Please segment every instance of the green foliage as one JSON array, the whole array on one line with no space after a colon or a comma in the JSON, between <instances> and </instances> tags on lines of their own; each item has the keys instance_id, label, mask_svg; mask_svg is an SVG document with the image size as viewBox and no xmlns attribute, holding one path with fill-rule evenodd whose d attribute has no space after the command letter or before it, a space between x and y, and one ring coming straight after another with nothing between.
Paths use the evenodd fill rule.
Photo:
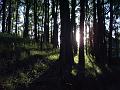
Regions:
<instances>
[{"instance_id":1,"label":"green foliage","mask_svg":"<svg viewBox=\"0 0 120 90\"><path fill-rule=\"evenodd\" d=\"M21 85L26 87L31 83L32 83L33 80L37 78L44 73L44 70L45 72L48 68L48 65L45 63L39 60L38 59L35 63L35 59L33 59L33 58L34 56L31 57L32 59L30 60L30 58L26 59L28 60L25 59L21 61L20 62L19 60L18 65L17 64L17 63L13 62L15 63L12 65L16 65L17 65L18 66L15 67L16 71L12 71L15 72L9 75L6 73L6 75L0 77L0 82L4 84L1 85L4 86L5 89L8 90L13 90L17 88L17 87L21 87ZM8 68L5 70L9 70L7 69L12 67L11 66L9 67L6 66L5 68ZM34 63L31 61L32 60L34 61ZM29 63L28 63L29 61L31 62Z\"/></svg>"},{"instance_id":2,"label":"green foliage","mask_svg":"<svg viewBox=\"0 0 120 90\"><path fill-rule=\"evenodd\" d=\"M52 54L48 56L48 59L51 60L55 61L58 60L59 56L59 54L57 52L56 54Z\"/></svg>"},{"instance_id":3,"label":"green foliage","mask_svg":"<svg viewBox=\"0 0 120 90\"><path fill-rule=\"evenodd\" d=\"M78 71L77 68L73 67L72 70L72 72L71 72L73 76L76 76Z\"/></svg>"},{"instance_id":4,"label":"green foliage","mask_svg":"<svg viewBox=\"0 0 120 90\"><path fill-rule=\"evenodd\" d=\"M96 65L95 61L95 57L91 55L85 55L85 75L88 76L96 77L97 75L102 74L102 72L100 68L98 68L100 67ZM75 67L74 65L71 73L75 76L76 76L78 71L76 66L78 65L78 61L79 61L78 55L77 54L74 58Z\"/></svg>"},{"instance_id":5,"label":"green foliage","mask_svg":"<svg viewBox=\"0 0 120 90\"><path fill-rule=\"evenodd\" d=\"M50 50L54 47L53 46L52 44L47 44L43 43L43 49L46 50Z\"/></svg>"},{"instance_id":6,"label":"green foliage","mask_svg":"<svg viewBox=\"0 0 120 90\"><path fill-rule=\"evenodd\" d=\"M78 61L78 56L77 54L74 58L74 61L77 65L79 60Z\"/></svg>"},{"instance_id":7,"label":"green foliage","mask_svg":"<svg viewBox=\"0 0 120 90\"><path fill-rule=\"evenodd\" d=\"M93 56L89 55L85 55L85 62L86 74L87 76L92 75L94 77L95 77L100 74L102 74L102 73L101 69L97 66L95 62L95 58Z\"/></svg>"},{"instance_id":8,"label":"green foliage","mask_svg":"<svg viewBox=\"0 0 120 90\"><path fill-rule=\"evenodd\" d=\"M30 40L28 39L24 40L24 39L18 36L10 34L4 33L6 34L0 33L0 49L0 73L1 71L0 77L0 81L3 87L7 90L14 90L20 87L26 87L31 83L37 78L41 75L49 68L48 63L51 63L51 61L55 61L58 60L59 56L59 51L58 49L52 50L51 48L53 47L50 45L48 45L47 50L49 47L49 50L44 51L40 51L39 48L39 44L34 41L35 40Z\"/></svg>"},{"instance_id":9,"label":"green foliage","mask_svg":"<svg viewBox=\"0 0 120 90\"><path fill-rule=\"evenodd\" d=\"M7 44L11 43L9 44L14 43L20 43L25 39L20 38L22 37L17 36L14 34L2 33L0 33L0 43L9 43Z\"/></svg>"}]
</instances>

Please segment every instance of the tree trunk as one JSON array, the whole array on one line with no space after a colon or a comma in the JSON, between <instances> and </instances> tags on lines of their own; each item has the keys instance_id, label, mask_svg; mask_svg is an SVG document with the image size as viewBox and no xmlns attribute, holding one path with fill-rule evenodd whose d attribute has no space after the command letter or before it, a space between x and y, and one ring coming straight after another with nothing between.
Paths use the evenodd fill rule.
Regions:
<instances>
[{"instance_id":1,"label":"tree trunk","mask_svg":"<svg viewBox=\"0 0 120 90\"><path fill-rule=\"evenodd\" d=\"M98 63L103 65L104 63L104 31L105 33L104 26L104 18L103 14L104 16L103 11L104 10L102 6L102 1L101 0L97 0L97 10L98 22L97 27L98 25L97 30L97 46L96 44L97 48L97 53L96 60Z\"/></svg>"},{"instance_id":2,"label":"tree trunk","mask_svg":"<svg viewBox=\"0 0 120 90\"><path fill-rule=\"evenodd\" d=\"M118 60L119 56L119 35L118 37L119 33L117 28L115 31L115 37L116 47L116 51L115 49L116 53L116 57Z\"/></svg>"},{"instance_id":3,"label":"tree trunk","mask_svg":"<svg viewBox=\"0 0 120 90\"><path fill-rule=\"evenodd\" d=\"M88 2L87 0L85 5L86 7L85 13L86 11L85 15L86 19L85 17L85 52L87 56L88 54L88 45L89 47L88 42L89 42L87 37L88 33L88 29L87 25L88 27L90 22L89 17L90 19L89 13L89 9Z\"/></svg>"},{"instance_id":4,"label":"tree trunk","mask_svg":"<svg viewBox=\"0 0 120 90\"><path fill-rule=\"evenodd\" d=\"M109 42L108 55L109 63L107 64L111 65L112 61L112 38L113 24L113 0L110 0L110 23L109 30L110 28L109 33Z\"/></svg>"},{"instance_id":5,"label":"tree trunk","mask_svg":"<svg viewBox=\"0 0 120 90\"><path fill-rule=\"evenodd\" d=\"M76 34L76 28L75 15L75 10L76 4L76 0L72 0L71 3L72 3L71 7L72 5L71 16L71 29L74 31L72 39L73 38L72 42L73 40L73 45L74 55L78 54L77 53L77 47Z\"/></svg>"},{"instance_id":6,"label":"tree trunk","mask_svg":"<svg viewBox=\"0 0 120 90\"><path fill-rule=\"evenodd\" d=\"M94 42L93 40L94 44L94 54L96 58L97 56L97 34L96 23L97 25L96 16L96 0L93 0L93 30L94 34L93 38Z\"/></svg>"},{"instance_id":7,"label":"tree trunk","mask_svg":"<svg viewBox=\"0 0 120 90\"><path fill-rule=\"evenodd\" d=\"M2 20L2 31L4 34L5 30L5 22L6 12L5 14L6 10L6 7L5 9L6 5L6 0L3 0L3 4L2 7L3 11Z\"/></svg>"},{"instance_id":8,"label":"tree trunk","mask_svg":"<svg viewBox=\"0 0 120 90\"><path fill-rule=\"evenodd\" d=\"M85 24L85 36L86 38L85 43L85 47L86 55L88 55L88 43L87 32L87 28L88 30L87 25L87 21Z\"/></svg>"},{"instance_id":9,"label":"tree trunk","mask_svg":"<svg viewBox=\"0 0 120 90\"><path fill-rule=\"evenodd\" d=\"M45 8L45 15L44 28L44 43L47 43L45 44L49 43L49 0L44 0Z\"/></svg>"},{"instance_id":10,"label":"tree trunk","mask_svg":"<svg viewBox=\"0 0 120 90\"><path fill-rule=\"evenodd\" d=\"M12 2L13 1L9 0L9 8L8 21L8 28L7 32L10 33L11 31L11 15L12 17L11 6Z\"/></svg>"},{"instance_id":11,"label":"tree trunk","mask_svg":"<svg viewBox=\"0 0 120 90\"><path fill-rule=\"evenodd\" d=\"M38 41L37 32L37 2L38 1L34 0L34 36L36 43Z\"/></svg>"},{"instance_id":12,"label":"tree trunk","mask_svg":"<svg viewBox=\"0 0 120 90\"><path fill-rule=\"evenodd\" d=\"M17 1L16 12L16 22L15 31L16 36L17 34L17 29L18 17L18 0Z\"/></svg>"},{"instance_id":13,"label":"tree trunk","mask_svg":"<svg viewBox=\"0 0 120 90\"><path fill-rule=\"evenodd\" d=\"M51 44L53 44L53 19L51 17Z\"/></svg>"},{"instance_id":14,"label":"tree trunk","mask_svg":"<svg viewBox=\"0 0 120 90\"><path fill-rule=\"evenodd\" d=\"M72 64L74 60L73 57L72 44L71 37L72 31L70 25L70 16L69 1L67 0L60 0L60 11L61 25L61 34L60 39L61 37L60 48L60 56L59 58L61 63L62 79L68 81L72 80L71 79Z\"/></svg>"},{"instance_id":15,"label":"tree trunk","mask_svg":"<svg viewBox=\"0 0 120 90\"><path fill-rule=\"evenodd\" d=\"M25 25L23 36L24 38L28 38L29 37L28 33L29 31L29 27L28 29L29 25L29 8L30 8L29 4L29 0L26 0L26 9L25 16L24 27Z\"/></svg>"},{"instance_id":16,"label":"tree trunk","mask_svg":"<svg viewBox=\"0 0 120 90\"><path fill-rule=\"evenodd\" d=\"M56 2L53 0L52 4L53 2L53 15L54 23L53 36L53 48L57 48L58 46L58 25L57 21L58 11L57 13L58 7L58 0Z\"/></svg>"},{"instance_id":17,"label":"tree trunk","mask_svg":"<svg viewBox=\"0 0 120 90\"><path fill-rule=\"evenodd\" d=\"M79 65L78 78L79 79L83 80L84 79L85 69L85 60L84 56L85 58L84 53L84 26L85 12L85 0L80 0L80 39L79 52Z\"/></svg>"}]
</instances>

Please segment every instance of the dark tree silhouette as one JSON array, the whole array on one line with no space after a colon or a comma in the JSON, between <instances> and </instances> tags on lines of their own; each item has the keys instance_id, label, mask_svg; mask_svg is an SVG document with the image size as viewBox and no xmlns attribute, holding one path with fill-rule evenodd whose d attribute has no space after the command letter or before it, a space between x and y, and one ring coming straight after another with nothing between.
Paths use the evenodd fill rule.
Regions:
<instances>
[{"instance_id":1,"label":"dark tree silhouette","mask_svg":"<svg viewBox=\"0 0 120 90\"><path fill-rule=\"evenodd\" d=\"M115 37L116 49L116 57L118 60L119 56L119 38L118 40L119 36L118 28L116 28L115 31Z\"/></svg>"},{"instance_id":2,"label":"dark tree silhouette","mask_svg":"<svg viewBox=\"0 0 120 90\"><path fill-rule=\"evenodd\" d=\"M112 59L112 38L113 24L113 0L110 0L110 20L109 33L109 45L108 52L109 64L111 67L112 61L111 62Z\"/></svg>"},{"instance_id":3,"label":"dark tree silhouette","mask_svg":"<svg viewBox=\"0 0 120 90\"><path fill-rule=\"evenodd\" d=\"M85 16L85 38L86 36L85 43L85 47L86 55L88 55L88 40L87 36L88 32L88 27L86 27L90 25L88 25L90 21L89 18L90 18L89 13L89 7L88 2L87 0L85 4L86 8L85 13L86 11Z\"/></svg>"},{"instance_id":4,"label":"dark tree silhouette","mask_svg":"<svg viewBox=\"0 0 120 90\"><path fill-rule=\"evenodd\" d=\"M85 12L85 0L80 0L80 39L79 52L79 64L78 62L79 66L78 70L79 68L78 75L78 79L82 79L80 80L84 79L85 69L85 62L84 49L84 26Z\"/></svg>"},{"instance_id":5,"label":"dark tree silhouette","mask_svg":"<svg viewBox=\"0 0 120 90\"><path fill-rule=\"evenodd\" d=\"M3 9L2 21L2 31L4 34L5 30L5 21L6 13L5 15L6 9L6 0L3 0L2 11Z\"/></svg>"},{"instance_id":6,"label":"dark tree silhouette","mask_svg":"<svg viewBox=\"0 0 120 90\"><path fill-rule=\"evenodd\" d=\"M7 32L10 33L11 31L11 22L12 12L11 3L12 5L12 0L9 0L9 9L8 13L9 11L8 16L8 25Z\"/></svg>"},{"instance_id":7,"label":"dark tree silhouette","mask_svg":"<svg viewBox=\"0 0 120 90\"><path fill-rule=\"evenodd\" d=\"M97 33L96 29L97 31L96 24L97 26L96 15L96 0L93 0L93 30L94 34L93 38L94 42L94 54L96 58L97 56Z\"/></svg>"},{"instance_id":8,"label":"dark tree silhouette","mask_svg":"<svg viewBox=\"0 0 120 90\"><path fill-rule=\"evenodd\" d=\"M77 47L76 34L76 23L75 19L76 15L75 17L76 14L75 14L76 0L72 0L71 3L72 10L71 11L71 28L74 32L73 35L72 39L73 37L73 47L74 53L76 56L77 52Z\"/></svg>"},{"instance_id":9,"label":"dark tree silhouette","mask_svg":"<svg viewBox=\"0 0 120 90\"><path fill-rule=\"evenodd\" d=\"M104 18L103 9L104 11L102 4L102 0L97 0L97 14L98 18L97 29L97 45L96 43L97 49L97 54L96 58L97 62L101 63L101 65L104 61L104 30L105 32L104 27Z\"/></svg>"},{"instance_id":10,"label":"dark tree silhouette","mask_svg":"<svg viewBox=\"0 0 120 90\"><path fill-rule=\"evenodd\" d=\"M29 0L26 0L25 4L26 4L25 19L24 24L25 29L24 27L24 31L23 36L25 38L28 38L29 27L28 29L29 25L29 14L30 4Z\"/></svg>"},{"instance_id":11,"label":"dark tree silhouette","mask_svg":"<svg viewBox=\"0 0 120 90\"><path fill-rule=\"evenodd\" d=\"M62 75L63 80L65 80L69 81L71 76L72 65L73 61L73 53L72 48L71 35L72 31L70 25L70 16L69 1L67 0L62 0L58 1L60 2L60 11L61 25L61 33L60 40L61 38L60 47L60 56L59 58L61 63Z\"/></svg>"},{"instance_id":12,"label":"dark tree silhouette","mask_svg":"<svg viewBox=\"0 0 120 90\"><path fill-rule=\"evenodd\" d=\"M37 43L38 39L38 38L37 33L38 35L37 30L37 2L38 1L34 0L34 37Z\"/></svg>"},{"instance_id":13,"label":"dark tree silhouette","mask_svg":"<svg viewBox=\"0 0 120 90\"><path fill-rule=\"evenodd\" d=\"M53 27L54 25L53 30L53 48L57 48L58 46L58 24L57 19L58 13L57 9L58 11L58 0L52 0L52 6L53 4L52 12L53 16L52 14L54 23Z\"/></svg>"},{"instance_id":14,"label":"dark tree silhouette","mask_svg":"<svg viewBox=\"0 0 120 90\"><path fill-rule=\"evenodd\" d=\"M45 10L44 14L45 13L44 28L44 41L45 43L49 43L49 0L44 0Z\"/></svg>"},{"instance_id":15,"label":"dark tree silhouette","mask_svg":"<svg viewBox=\"0 0 120 90\"><path fill-rule=\"evenodd\" d=\"M16 3L16 19L15 32L16 36L17 34L18 28L17 30L18 24L17 25L18 21L18 12L19 4L19 0L17 0Z\"/></svg>"}]
</instances>

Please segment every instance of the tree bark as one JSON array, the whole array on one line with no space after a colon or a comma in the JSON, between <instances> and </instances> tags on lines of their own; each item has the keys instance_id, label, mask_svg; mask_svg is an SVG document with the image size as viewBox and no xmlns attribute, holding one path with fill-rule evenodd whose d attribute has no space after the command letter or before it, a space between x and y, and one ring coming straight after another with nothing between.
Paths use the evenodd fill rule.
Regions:
<instances>
[{"instance_id":1,"label":"tree bark","mask_svg":"<svg viewBox=\"0 0 120 90\"><path fill-rule=\"evenodd\" d=\"M44 43L47 43L45 44L49 43L49 0L44 0L45 8L45 15L44 28Z\"/></svg>"},{"instance_id":2,"label":"tree bark","mask_svg":"<svg viewBox=\"0 0 120 90\"><path fill-rule=\"evenodd\" d=\"M57 13L58 7L58 0L55 2L54 0L52 1L53 5L53 9L52 7L53 11L53 15L54 23L53 36L53 48L57 48L58 46L58 25L57 21L58 11Z\"/></svg>"},{"instance_id":3,"label":"tree bark","mask_svg":"<svg viewBox=\"0 0 120 90\"><path fill-rule=\"evenodd\" d=\"M84 79L85 69L85 62L84 49L84 27L85 13L85 0L80 0L80 39L79 52L79 64L78 62L79 66L78 77L78 79L82 79L80 80Z\"/></svg>"},{"instance_id":4,"label":"tree bark","mask_svg":"<svg viewBox=\"0 0 120 90\"><path fill-rule=\"evenodd\" d=\"M16 11L16 20L15 31L16 36L17 34L17 27L18 23L17 25L18 21L18 0L17 0L16 4L17 2Z\"/></svg>"},{"instance_id":5,"label":"tree bark","mask_svg":"<svg viewBox=\"0 0 120 90\"><path fill-rule=\"evenodd\" d=\"M109 33L109 41L108 54L109 63L107 64L111 65L112 61L112 38L113 24L113 0L110 0L110 20Z\"/></svg>"},{"instance_id":6,"label":"tree bark","mask_svg":"<svg viewBox=\"0 0 120 90\"><path fill-rule=\"evenodd\" d=\"M34 0L34 36L36 43L38 40L38 38L37 33L38 35L37 30L37 2L38 1Z\"/></svg>"},{"instance_id":7,"label":"tree bark","mask_svg":"<svg viewBox=\"0 0 120 90\"><path fill-rule=\"evenodd\" d=\"M93 30L94 34L93 38L94 42L93 40L94 44L94 54L96 58L97 56L97 34L96 23L97 25L96 16L96 0L93 0Z\"/></svg>"},{"instance_id":8,"label":"tree bark","mask_svg":"<svg viewBox=\"0 0 120 90\"><path fill-rule=\"evenodd\" d=\"M74 60L73 57L72 45L71 36L72 31L70 25L70 16L69 1L67 0L60 0L60 11L61 25L61 34L60 39L61 37L60 48L60 56L59 58L61 63L62 79L66 81L70 81L71 79L72 64Z\"/></svg>"},{"instance_id":9,"label":"tree bark","mask_svg":"<svg viewBox=\"0 0 120 90\"><path fill-rule=\"evenodd\" d=\"M12 1L10 0L9 1L9 8L8 21L8 28L7 32L10 33L11 31L11 19L12 15L11 8Z\"/></svg>"},{"instance_id":10,"label":"tree bark","mask_svg":"<svg viewBox=\"0 0 120 90\"><path fill-rule=\"evenodd\" d=\"M29 0L26 0L26 9L25 16L24 27L25 25L23 36L24 38L28 38L29 37L28 33L29 31L29 27L28 29L29 25L29 8L30 10Z\"/></svg>"},{"instance_id":11,"label":"tree bark","mask_svg":"<svg viewBox=\"0 0 120 90\"><path fill-rule=\"evenodd\" d=\"M97 0L97 14L98 18L97 29L97 46L96 44L97 48L97 52L96 61L100 64L104 64L104 31L105 33L104 26L104 18L103 14L104 16L103 11L104 10L102 6L102 1L101 0Z\"/></svg>"},{"instance_id":12,"label":"tree bark","mask_svg":"<svg viewBox=\"0 0 120 90\"><path fill-rule=\"evenodd\" d=\"M6 7L6 0L3 0L3 4L2 7L3 11L2 20L2 31L4 34L5 30L5 21L6 13L5 15L6 9L5 11Z\"/></svg>"},{"instance_id":13,"label":"tree bark","mask_svg":"<svg viewBox=\"0 0 120 90\"><path fill-rule=\"evenodd\" d=\"M72 3L71 8L72 6L71 15L71 29L74 31L73 36L72 38L74 39L71 41L73 41L73 45L74 55L78 54L77 53L77 47L76 34L76 27L75 14L76 0L72 0L71 3Z\"/></svg>"}]
</instances>

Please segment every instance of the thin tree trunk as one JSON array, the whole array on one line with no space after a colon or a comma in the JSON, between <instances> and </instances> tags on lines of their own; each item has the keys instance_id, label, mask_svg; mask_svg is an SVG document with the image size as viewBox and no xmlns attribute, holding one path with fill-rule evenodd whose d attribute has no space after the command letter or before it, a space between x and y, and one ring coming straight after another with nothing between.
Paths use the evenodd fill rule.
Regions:
<instances>
[{"instance_id":1,"label":"thin tree trunk","mask_svg":"<svg viewBox=\"0 0 120 90\"><path fill-rule=\"evenodd\" d=\"M45 6L45 15L44 28L44 41L46 44L49 43L49 0L44 0Z\"/></svg>"},{"instance_id":2,"label":"thin tree trunk","mask_svg":"<svg viewBox=\"0 0 120 90\"><path fill-rule=\"evenodd\" d=\"M118 34L119 34L118 30L119 29L115 30L115 36L116 48L116 57L118 60L119 56L119 38Z\"/></svg>"},{"instance_id":3,"label":"thin tree trunk","mask_svg":"<svg viewBox=\"0 0 120 90\"><path fill-rule=\"evenodd\" d=\"M28 38L28 36L29 28L28 30L29 24L29 8L30 8L29 4L29 0L26 0L26 9L25 16L24 27L25 25L23 36L24 38Z\"/></svg>"},{"instance_id":4,"label":"thin tree trunk","mask_svg":"<svg viewBox=\"0 0 120 90\"><path fill-rule=\"evenodd\" d=\"M86 55L88 55L88 45L87 32L87 23L85 23L85 36L86 38L85 43L85 47Z\"/></svg>"},{"instance_id":5,"label":"thin tree trunk","mask_svg":"<svg viewBox=\"0 0 120 90\"><path fill-rule=\"evenodd\" d=\"M57 21L58 11L57 13L58 7L58 0L53 1L55 0L53 0L52 3L53 7L52 10L52 14L54 22L54 23L53 27L54 25L53 30L53 48L57 48L58 46L58 25Z\"/></svg>"},{"instance_id":6,"label":"thin tree trunk","mask_svg":"<svg viewBox=\"0 0 120 90\"><path fill-rule=\"evenodd\" d=\"M71 28L74 32L73 35L72 39L73 37L73 45L74 55L78 54L77 53L77 47L76 34L76 28L75 15L75 10L76 4L76 0L72 0L71 3L72 3L71 7L72 5L71 16Z\"/></svg>"},{"instance_id":7,"label":"thin tree trunk","mask_svg":"<svg viewBox=\"0 0 120 90\"><path fill-rule=\"evenodd\" d=\"M97 33L96 29L97 31L96 26L97 23L96 18L96 0L93 0L93 30L94 34L93 38L94 42L93 40L94 44L94 54L96 58L97 56Z\"/></svg>"},{"instance_id":8,"label":"thin tree trunk","mask_svg":"<svg viewBox=\"0 0 120 90\"><path fill-rule=\"evenodd\" d=\"M84 27L85 13L85 0L80 0L80 39L79 52L79 68L78 75L78 79L82 79L80 80L84 79L85 69L85 62L84 49Z\"/></svg>"},{"instance_id":9,"label":"thin tree trunk","mask_svg":"<svg viewBox=\"0 0 120 90\"><path fill-rule=\"evenodd\" d=\"M51 44L53 44L53 19L51 17Z\"/></svg>"},{"instance_id":10,"label":"thin tree trunk","mask_svg":"<svg viewBox=\"0 0 120 90\"><path fill-rule=\"evenodd\" d=\"M86 11L85 15L86 19L85 17L85 51L87 52L85 52L87 56L88 52L88 46L87 33L87 29L89 28L87 28L89 21L90 23L89 17L91 16L88 16L89 9L88 2L87 0L85 3L86 8L85 13Z\"/></svg>"},{"instance_id":11,"label":"thin tree trunk","mask_svg":"<svg viewBox=\"0 0 120 90\"><path fill-rule=\"evenodd\" d=\"M103 31L104 29L103 33L104 37L102 38L104 39L103 42L104 40L103 47L103 54L104 64L108 64L107 53L107 43L106 36L107 38L106 33L105 20L104 5L104 0L102 0L103 10Z\"/></svg>"},{"instance_id":12,"label":"thin tree trunk","mask_svg":"<svg viewBox=\"0 0 120 90\"><path fill-rule=\"evenodd\" d=\"M8 21L8 28L7 32L10 33L11 31L11 16L12 18L11 6L12 3L11 0L9 0L9 8Z\"/></svg>"},{"instance_id":13,"label":"thin tree trunk","mask_svg":"<svg viewBox=\"0 0 120 90\"><path fill-rule=\"evenodd\" d=\"M109 33L109 44L108 53L109 65L113 64L112 63L112 37L113 23L113 0L110 0L110 23L109 30L110 28Z\"/></svg>"},{"instance_id":14,"label":"thin tree trunk","mask_svg":"<svg viewBox=\"0 0 120 90\"><path fill-rule=\"evenodd\" d=\"M37 2L38 1L34 0L34 37L37 43L38 40L37 33Z\"/></svg>"},{"instance_id":15,"label":"thin tree trunk","mask_svg":"<svg viewBox=\"0 0 120 90\"><path fill-rule=\"evenodd\" d=\"M5 11L7 10L5 10L6 4L6 0L3 0L3 4L2 7L3 11L2 20L2 31L4 34L5 30L5 19L6 15Z\"/></svg>"},{"instance_id":16,"label":"thin tree trunk","mask_svg":"<svg viewBox=\"0 0 120 90\"><path fill-rule=\"evenodd\" d=\"M96 61L100 63L98 64L102 64L103 66L104 62L104 50L103 52L104 48L104 19L103 12L102 1L101 0L97 0L97 14L98 18L98 22L97 26L98 24L97 33L97 52Z\"/></svg>"},{"instance_id":17,"label":"thin tree trunk","mask_svg":"<svg viewBox=\"0 0 120 90\"><path fill-rule=\"evenodd\" d=\"M18 0L17 0L17 4L16 11L16 22L15 31L16 36L17 34L17 29L18 17Z\"/></svg>"}]
</instances>

